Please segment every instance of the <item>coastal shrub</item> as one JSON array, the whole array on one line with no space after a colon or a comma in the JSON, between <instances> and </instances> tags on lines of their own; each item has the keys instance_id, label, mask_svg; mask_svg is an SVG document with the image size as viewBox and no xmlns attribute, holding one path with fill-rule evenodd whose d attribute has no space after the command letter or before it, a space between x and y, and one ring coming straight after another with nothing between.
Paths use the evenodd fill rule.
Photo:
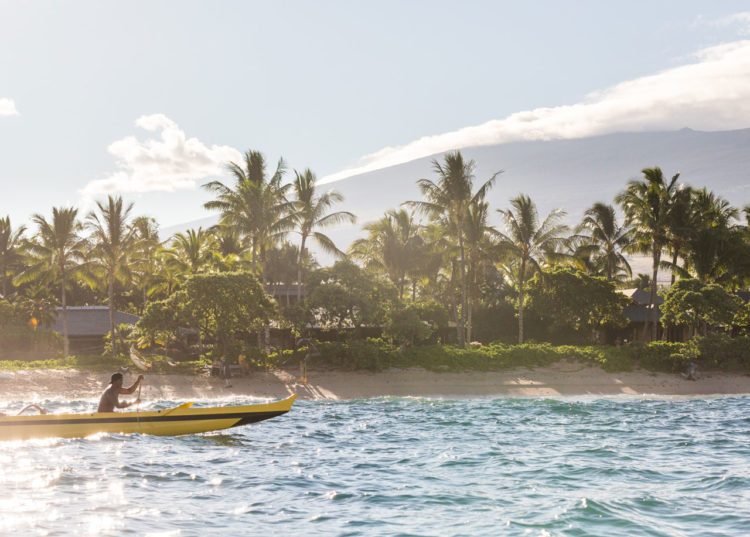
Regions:
<instances>
[{"instance_id":1,"label":"coastal shrub","mask_svg":"<svg viewBox=\"0 0 750 537\"><path fill-rule=\"evenodd\" d=\"M638 360L640 367L652 371L672 373L678 373L686 371L689 359L686 353L686 344L660 341L655 341L643 346L638 350Z\"/></svg>"},{"instance_id":2,"label":"coastal shrub","mask_svg":"<svg viewBox=\"0 0 750 537\"><path fill-rule=\"evenodd\" d=\"M637 349L630 346L608 346L606 347L601 347L601 356L595 360L606 372L614 372L631 371L637 359Z\"/></svg>"},{"instance_id":3,"label":"coastal shrub","mask_svg":"<svg viewBox=\"0 0 750 537\"><path fill-rule=\"evenodd\" d=\"M710 334L702 337L695 337L686 344L686 355L696 361L699 366L705 369L718 369L726 371L750 370L750 337L744 336L732 338L724 334Z\"/></svg>"}]
</instances>

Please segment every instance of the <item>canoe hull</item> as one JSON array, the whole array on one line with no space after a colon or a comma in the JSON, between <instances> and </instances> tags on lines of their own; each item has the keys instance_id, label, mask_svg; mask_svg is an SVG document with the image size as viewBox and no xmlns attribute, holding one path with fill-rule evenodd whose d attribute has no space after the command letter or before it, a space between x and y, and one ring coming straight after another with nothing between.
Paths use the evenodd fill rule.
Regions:
<instances>
[{"instance_id":1,"label":"canoe hull","mask_svg":"<svg viewBox=\"0 0 750 537\"><path fill-rule=\"evenodd\" d=\"M191 434L219 430L258 422L284 414L290 410L297 395L293 395L285 400L264 404L222 407L204 407L198 408L180 407L155 411L78 414L64 414L2 417L0 421L0 440L20 440L49 437L78 438L100 433L134 433L164 436Z\"/></svg>"}]
</instances>

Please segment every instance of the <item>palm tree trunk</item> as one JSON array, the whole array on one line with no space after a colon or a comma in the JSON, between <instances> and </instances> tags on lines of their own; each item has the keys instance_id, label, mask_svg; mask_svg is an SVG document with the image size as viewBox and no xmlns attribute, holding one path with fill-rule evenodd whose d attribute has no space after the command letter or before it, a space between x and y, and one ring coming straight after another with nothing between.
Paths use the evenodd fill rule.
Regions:
<instances>
[{"instance_id":1,"label":"palm tree trunk","mask_svg":"<svg viewBox=\"0 0 750 537\"><path fill-rule=\"evenodd\" d=\"M460 254L461 276L461 306L459 314L459 322L458 343L460 347L465 347L465 331L466 327L465 322L467 302L467 288L466 281L465 258L463 235L463 219L459 217L458 224L458 235Z\"/></svg>"},{"instance_id":2,"label":"palm tree trunk","mask_svg":"<svg viewBox=\"0 0 750 537\"><path fill-rule=\"evenodd\" d=\"M112 339L113 347L113 353L115 350L115 342L114 337L115 333L114 310L114 271L112 271L109 278L108 287L108 304L109 312L110 330L110 334Z\"/></svg>"},{"instance_id":3,"label":"palm tree trunk","mask_svg":"<svg viewBox=\"0 0 750 537\"><path fill-rule=\"evenodd\" d=\"M524 303L525 295L524 297L525 273L526 260L525 257L522 261L521 266L519 277L519 344L523 344L524 338Z\"/></svg>"},{"instance_id":4,"label":"palm tree trunk","mask_svg":"<svg viewBox=\"0 0 750 537\"><path fill-rule=\"evenodd\" d=\"M679 252L678 248L675 248L674 251L672 261L672 266L676 268L677 264ZM673 268L672 272L670 285L672 285L675 283L676 277L675 273Z\"/></svg>"},{"instance_id":5,"label":"palm tree trunk","mask_svg":"<svg viewBox=\"0 0 750 537\"><path fill-rule=\"evenodd\" d=\"M647 310L646 321L644 328L644 341L647 340L649 324L651 324L651 328L650 341L656 341L658 317L655 310L655 304L657 292L657 286L658 268L660 260L660 252L656 244L652 245L654 249L652 273L652 278L649 297L649 305Z\"/></svg>"},{"instance_id":6,"label":"palm tree trunk","mask_svg":"<svg viewBox=\"0 0 750 537\"><path fill-rule=\"evenodd\" d=\"M5 264L4 264L0 266L0 275L2 278L2 297L7 299L7 280L8 282L7 274L7 270Z\"/></svg>"},{"instance_id":7,"label":"palm tree trunk","mask_svg":"<svg viewBox=\"0 0 750 537\"><path fill-rule=\"evenodd\" d=\"M270 325L268 321L264 323L263 332L264 347L266 355L270 355ZM264 248L265 247L261 246L260 256L261 270L261 278L263 290L266 291L267 283L265 267L265 255Z\"/></svg>"},{"instance_id":8,"label":"palm tree trunk","mask_svg":"<svg viewBox=\"0 0 750 537\"><path fill-rule=\"evenodd\" d=\"M304 250L305 248L306 236L302 234L302 238L298 257L297 278L297 304L301 303L302 291L302 283L303 261Z\"/></svg>"},{"instance_id":9,"label":"palm tree trunk","mask_svg":"<svg viewBox=\"0 0 750 537\"><path fill-rule=\"evenodd\" d=\"M67 322L67 308L66 297L65 280L64 275L62 279L61 290L62 316L63 318L63 348L64 358L67 358L69 354L68 323Z\"/></svg>"}]
</instances>

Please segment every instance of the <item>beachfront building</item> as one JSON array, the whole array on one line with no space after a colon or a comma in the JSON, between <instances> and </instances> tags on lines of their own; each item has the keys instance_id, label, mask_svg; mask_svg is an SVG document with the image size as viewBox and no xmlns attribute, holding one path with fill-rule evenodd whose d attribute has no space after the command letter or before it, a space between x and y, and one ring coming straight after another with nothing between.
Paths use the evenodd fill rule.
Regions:
<instances>
[{"instance_id":1,"label":"beachfront building","mask_svg":"<svg viewBox=\"0 0 750 537\"><path fill-rule=\"evenodd\" d=\"M109 309L105 306L85 306L81 307L67 307L68 336L71 354L100 354L104 352L105 338L110 331ZM139 316L115 310L114 314L115 326L122 324L135 325L140 318ZM57 319L49 328L61 334L63 333L62 307L57 307Z\"/></svg>"},{"instance_id":2,"label":"beachfront building","mask_svg":"<svg viewBox=\"0 0 750 537\"><path fill-rule=\"evenodd\" d=\"M632 288L619 290L619 292L630 298L633 302L623 308L623 316L629 321L629 325L627 329L627 338L631 341L641 340L649 306L649 290ZM661 296L657 295L655 302L656 316L657 320L661 319L662 314L660 310L660 305L665 301ZM661 339L663 328L660 323L658 326L657 339ZM653 321L653 315L649 320Z\"/></svg>"}]
</instances>

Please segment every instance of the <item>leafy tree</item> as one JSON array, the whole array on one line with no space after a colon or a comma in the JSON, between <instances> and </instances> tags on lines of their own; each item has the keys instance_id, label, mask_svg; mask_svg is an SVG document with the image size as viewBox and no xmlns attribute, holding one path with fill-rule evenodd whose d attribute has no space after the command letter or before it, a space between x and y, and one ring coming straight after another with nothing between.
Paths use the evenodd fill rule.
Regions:
<instances>
[{"instance_id":1,"label":"leafy tree","mask_svg":"<svg viewBox=\"0 0 750 537\"><path fill-rule=\"evenodd\" d=\"M263 322L267 322L274 310L274 304L271 299L265 292L255 276L247 272L236 272L216 274L196 274L189 277L182 289L167 300L151 303L138 324L138 328L152 335L160 331L174 332L181 322L191 326L198 326L205 335L212 335L221 345L224 355L228 356L231 339L246 332L250 326Z\"/></svg>"},{"instance_id":2,"label":"leafy tree","mask_svg":"<svg viewBox=\"0 0 750 537\"><path fill-rule=\"evenodd\" d=\"M575 270L565 267L556 267L544 273L538 272L530 281L528 290L531 306L544 321L559 330L589 331L594 342L598 330L605 328L619 328L626 326L626 320L622 314L624 304L622 295L617 292L613 283L603 278L590 276L579 270Z\"/></svg>"},{"instance_id":3,"label":"leafy tree","mask_svg":"<svg viewBox=\"0 0 750 537\"><path fill-rule=\"evenodd\" d=\"M464 347L466 332L467 298L466 259L464 243L465 239L464 226L470 206L484 200L486 194L493 186L496 178L502 171L496 172L474 192L473 185L475 164L473 160L465 162L460 151L445 153L443 165L436 160L432 160L433 168L438 177L436 182L429 179L420 179L417 183L425 201L410 201L405 203L424 213L434 220L443 219L456 232L460 258L459 263L461 287L461 305L458 317L457 332L459 345Z\"/></svg>"},{"instance_id":4,"label":"leafy tree","mask_svg":"<svg viewBox=\"0 0 750 537\"><path fill-rule=\"evenodd\" d=\"M295 179L293 185L295 196L293 203L293 218L296 231L301 237L297 263L297 297L298 303L302 298L301 291L307 240L311 238L326 252L340 258L344 257L343 252L336 247L333 241L329 237L318 230L345 222L356 223L356 217L353 213L346 211L328 212L334 204L342 202L344 197L333 189L321 194L317 194L316 177L308 168L303 173L295 172Z\"/></svg>"},{"instance_id":5,"label":"leafy tree","mask_svg":"<svg viewBox=\"0 0 750 537\"><path fill-rule=\"evenodd\" d=\"M666 182L660 167L642 169L644 178L640 180L631 180L625 190L616 196L616 200L622 207L626 215L626 224L633 227L633 240L629 250L640 253L652 253L652 276L646 322L644 326L643 339L647 338L649 324L651 324L651 340L656 339L658 321L655 316L651 319L657 292L657 279L662 253L668 241L667 229L670 211L679 188L677 181L679 173Z\"/></svg>"},{"instance_id":6,"label":"leafy tree","mask_svg":"<svg viewBox=\"0 0 750 537\"><path fill-rule=\"evenodd\" d=\"M527 195L520 195L511 200L511 209L498 211L505 221L506 234L499 234L500 240L499 244L501 251L512 260L506 267L515 283L518 291L519 344L524 342L524 315L526 282L536 272L541 271L541 264L547 252L556 250L566 239L567 227L559 223L565 212L554 209L540 224L536 206Z\"/></svg>"},{"instance_id":7,"label":"leafy tree","mask_svg":"<svg viewBox=\"0 0 750 537\"><path fill-rule=\"evenodd\" d=\"M97 201L99 213L91 212L87 217L87 224L91 232L90 239L93 243L93 247L90 253L94 270L101 273L105 277L107 292L107 300L109 311L110 333L114 333L115 328L114 313L114 301L115 281L126 282L131 276L130 260L133 254L136 243L136 236L133 229L129 225L128 220L133 204L123 205L122 197L109 195L106 204Z\"/></svg>"},{"instance_id":8,"label":"leafy tree","mask_svg":"<svg viewBox=\"0 0 750 537\"><path fill-rule=\"evenodd\" d=\"M14 230L11 225L10 216L4 218L0 218L0 293L4 299L8 297L9 289L9 285L12 285L12 276L21 268L23 257L21 250L23 235L25 231L25 226L21 226Z\"/></svg>"},{"instance_id":9,"label":"leafy tree","mask_svg":"<svg viewBox=\"0 0 750 537\"><path fill-rule=\"evenodd\" d=\"M413 345L427 340L434 333L434 328L427 322L421 318L419 308L412 304L405 305L395 304L387 311L384 329L384 335L396 344Z\"/></svg>"},{"instance_id":10,"label":"leafy tree","mask_svg":"<svg viewBox=\"0 0 750 537\"><path fill-rule=\"evenodd\" d=\"M727 292L720 286L716 284L706 284L696 279L680 279L664 293L664 302L661 306L662 316L662 321L665 325L684 326L689 327L691 335L698 333L705 335L710 327L731 328L732 324L742 305L741 299Z\"/></svg>"},{"instance_id":11,"label":"leafy tree","mask_svg":"<svg viewBox=\"0 0 750 537\"><path fill-rule=\"evenodd\" d=\"M27 268L14 279L19 283L35 281L45 284L59 284L63 324L63 353L66 358L69 352L67 315L67 289L72 279L85 274L86 240L80 236L83 227L77 216L78 210L73 208L53 208L51 221L47 221L42 215L36 214L31 218L38 228L35 238L27 244Z\"/></svg>"},{"instance_id":12,"label":"leafy tree","mask_svg":"<svg viewBox=\"0 0 750 537\"><path fill-rule=\"evenodd\" d=\"M393 285L362 269L349 261L338 261L333 266L320 269L310 274L308 281L310 288L308 299L308 306L314 317L324 326L331 326L340 329L347 327L356 328L367 325L372 326L381 325L384 321L386 307L397 298L397 291Z\"/></svg>"},{"instance_id":13,"label":"leafy tree","mask_svg":"<svg viewBox=\"0 0 750 537\"><path fill-rule=\"evenodd\" d=\"M170 295L167 299L150 302L136 325L137 329L153 345L158 339L167 347L170 340L176 337L180 324L188 328L194 321L190 312L186 309L189 302L186 291L181 290Z\"/></svg>"}]
</instances>

